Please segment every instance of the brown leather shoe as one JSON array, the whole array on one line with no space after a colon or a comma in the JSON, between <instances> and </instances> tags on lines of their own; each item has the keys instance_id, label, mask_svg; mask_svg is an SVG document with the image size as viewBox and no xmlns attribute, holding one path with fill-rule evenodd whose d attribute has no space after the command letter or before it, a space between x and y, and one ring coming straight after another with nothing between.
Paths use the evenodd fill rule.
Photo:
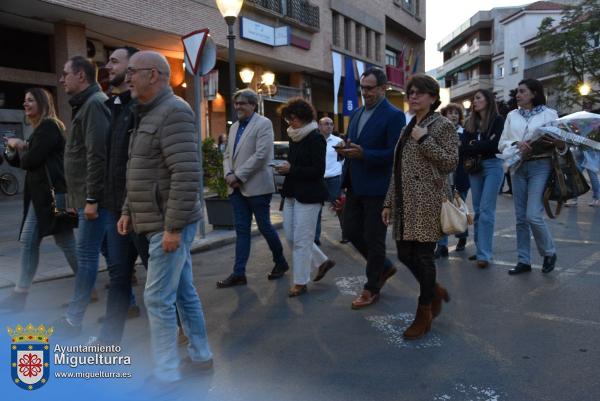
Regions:
<instances>
[{"instance_id":1,"label":"brown leather shoe","mask_svg":"<svg viewBox=\"0 0 600 401\"><path fill-rule=\"evenodd\" d=\"M299 285L295 284L288 292L288 296L291 298L292 297L296 297L306 293L307 291L307 285Z\"/></svg>"},{"instance_id":2,"label":"brown leather shoe","mask_svg":"<svg viewBox=\"0 0 600 401\"><path fill-rule=\"evenodd\" d=\"M383 272L379 282L379 288L382 289L388 279L392 277L393 275L397 273L397 269L395 267L391 267Z\"/></svg>"},{"instance_id":3,"label":"brown leather shoe","mask_svg":"<svg viewBox=\"0 0 600 401\"><path fill-rule=\"evenodd\" d=\"M432 317L431 308L431 304L426 305L419 305L416 314L415 318L412 324L404 331L403 336L406 340L411 340L419 338L426 334L431 328Z\"/></svg>"},{"instance_id":4,"label":"brown leather shoe","mask_svg":"<svg viewBox=\"0 0 600 401\"><path fill-rule=\"evenodd\" d=\"M484 269L488 267L489 263L488 261L482 260L478 260L477 263L477 267L481 269Z\"/></svg>"},{"instance_id":5,"label":"brown leather shoe","mask_svg":"<svg viewBox=\"0 0 600 401\"><path fill-rule=\"evenodd\" d=\"M371 291L365 289L358 298L353 301L351 305L352 309L360 309L368 306L373 304L377 302L379 298L379 294L372 294Z\"/></svg>"},{"instance_id":6,"label":"brown leather shoe","mask_svg":"<svg viewBox=\"0 0 600 401\"><path fill-rule=\"evenodd\" d=\"M317 274L313 280L315 282L320 281L332 267L334 267L336 263L334 260L328 259L319 266Z\"/></svg>"},{"instance_id":7,"label":"brown leather shoe","mask_svg":"<svg viewBox=\"0 0 600 401\"><path fill-rule=\"evenodd\" d=\"M436 283L434 299L433 300L431 306L432 319L437 317L441 313L442 307L442 301L449 302L450 298L449 294L445 288Z\"/></svg>"}]
</instances>

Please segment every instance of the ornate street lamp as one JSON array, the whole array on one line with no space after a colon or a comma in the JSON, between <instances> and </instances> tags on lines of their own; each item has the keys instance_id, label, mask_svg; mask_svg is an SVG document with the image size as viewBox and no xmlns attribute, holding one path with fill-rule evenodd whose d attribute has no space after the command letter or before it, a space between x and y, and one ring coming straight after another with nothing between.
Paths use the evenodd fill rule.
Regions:
<instances>
[{"instance_id":1,"label":"ornate street lamp","mask_svg":"<svg viewBox=\"0 0 600 401\"><path fill-rule=\"evenodd\" d=\"M252 69L246 67L241 70L239 74L241 79L244 84L248 85L251 83L255 73Z\"/></svg>"},{"instance_id":2,"label":"ornate street lamp","mask_svg":"<svg viewBox=\"0 0 600 401\"><path fill-rule=\"evenodd\" d=\"M235 72L235 46L234 42L236 37L233 31L233 26L241 9L243 4L243 0L216 0L217 6L224 19L228 26L228 33L227 38L229 42L229 90L229 98L231 110L231 121L234 122L236 114L233 105L233 96L235 88L236 79Z\"/></svg>"}]
</instances>

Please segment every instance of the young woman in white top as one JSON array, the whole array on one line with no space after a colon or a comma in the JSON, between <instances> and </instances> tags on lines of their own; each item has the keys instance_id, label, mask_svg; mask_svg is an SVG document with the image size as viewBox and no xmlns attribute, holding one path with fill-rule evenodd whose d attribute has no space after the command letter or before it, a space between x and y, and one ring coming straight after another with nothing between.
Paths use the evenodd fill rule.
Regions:
<instances>
[{"instance_id":1,"label":"young woman in white top","mask_svg":"<svg viewBox=\"0 0 600 401\"><path fill-rule=\"evenodd\" d=\"M541 82L533 79L526 79L519 82L516 96L519 108L510 112L507 117L498 147L500 152L506 152L512 147L517 147L522 154L523 162L512 172L513 196L516 218L518 264L508 271L512 275L531 271L530 248L530 238L532 232L534 237L538 250L543 259L543 265L542 272L548 273L553 270L557 259L554 241L543 217L544 210L542 200L544 190L548 179L551 173L551 157L555 147L560 150L567 149L564 142L547 138L541 139L541 148L537 142L534 150L530 142L523 140L527 135L539 127L558 118L557 112L545 106L546 100Z\"/></svg>"}]
</instances>

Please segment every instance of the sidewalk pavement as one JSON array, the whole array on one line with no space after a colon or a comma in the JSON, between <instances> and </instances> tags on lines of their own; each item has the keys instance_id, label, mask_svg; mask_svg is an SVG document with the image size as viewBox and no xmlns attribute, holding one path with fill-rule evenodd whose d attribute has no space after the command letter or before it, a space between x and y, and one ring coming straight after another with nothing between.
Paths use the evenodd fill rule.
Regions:
<instances>
[{"instance_id":1,"label":"sidewalk pavement","mask_svg":"<svg viewBox=\"0 0 600 401\"><path fill-rule=\"evenodd\" d=\"M0 195L0 288L13 287L19 278L21 245L18 241L18 237L22 216L22 196L8 197ZM53 242L52 237L45 237L40 247L40 260L34 283L74 276L60 250ZM213 230L205 214L206 230L206 235L202 238L198 233L192 246L192 253L202 252L224 246L235 242L235 230ZM275 194L271 203L271 221L276 229L282 228L283 216L279 210L280 196ZM260 231L253 220L252 229L252 235L258 235ZM101 256L99 272L106 270L105 260Z\"/></svg>"}]
</instances>

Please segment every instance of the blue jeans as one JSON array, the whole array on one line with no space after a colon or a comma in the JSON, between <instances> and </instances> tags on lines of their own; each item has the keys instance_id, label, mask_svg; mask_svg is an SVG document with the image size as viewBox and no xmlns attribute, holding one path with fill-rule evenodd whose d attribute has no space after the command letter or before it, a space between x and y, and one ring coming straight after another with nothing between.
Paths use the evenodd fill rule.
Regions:
<instances>
[{"instance_id":1,"label":"blue jeans","mask_svg":"<svg viewBox=\"0 0 600 401\"><path fill-rule=\"evenodd\" d=\"M329 196L328 198L328 202L332 203L338 199L340 195L341 191L341 175L339 176L325 178L325 182L328 192ZM321 227L321 223L322 207L319 212L318 217L315 236L315 242L320 241Z\"/></svg>"},{"instance_id":2,"label":"blue jeans","mask_svg":"<svg viewBox=\"0 0 600 401\"><path fill-rule=\"evenodd\" d=\"M23 244L21 255L21 269L17 288L23 290L29 289L32 283L38 267L39 261L39 247L42 240L39 233L37 218L34 207L30 203L20 236L20 240ZM76 244L75 237L72 230L67 230L53 235L56 244L63 252L73 272L77 273L77 265ZM65 194L56 194L57 207L61 208L65 207Z\"/></svg>"},{"instance_id":3,"label":"blue jeans","mask_svg":"<svg viewBox=\"0 0 600 401\"><path fill-rule=\"evenodd\" d=\"M283 248L279 237L270 220L270 205L272 194L268 194L248 197L242 195L238 188L229 197L233 205L236 236L235 262L233 273L236 276L245 276L245 270L247 262L249 258L251 245L251 229L252 215L254 215L260 232L265 239L272 253L274 265L287 265L283 252Z\"/></svg>"},{"instance_id":4,"label":"blue jeans","mask_svg":"<svg viewBox=\"0 0 600 401\"><path fill-rule=\"evenodd\" d=\"M592 196L594 200L596 200L600 199L600 181L597 173L591 170L587 169L586 169L588 176L589 177L592 189Z\"/></svg>"},{"instance_id":5,"label":"blue jeans","mask_svg":"<svg viewBox=\"0 0 600 401\"><path fill-rule=\"evenodd\" d=\"M448 241L448 237L449 236L445 235L436 243L440 246L444 246L447 247L449 242ZM464 239L468 238L469 233L468 228L465 232L458 234L455 235L455 237L461 239L465 238ZM462 200L466 202L466 199L468 195L468 190L463 192L459 192L459 194Z\"/></svg>"},{"instance_id":6,"label":"blue jeans","mask_svg":"<svg viewBox=\"0 0 600 401\"><path fill-rule=\"evenodd\" d=\"M486 261L491 261L493 252L493 241L497 198L503 180L504 174L502 160L496 158L482 160L482 170L477 174L468 175L470 180L473 206L475 216L474 221L474 239L476 246L476 254L477 260Z\"/></svg>"},{"instance_id":7,"label":"blue jeans","mask_svg":"<svg viewBox=\"0 0 600 401\"><path fill-rule=\"evenodd\" d=\"M77 252L78 270L76 276L74 294L66 313L67 320L73 325L78 326L82 324L83 318L90 299L91 292L94 287L98 271L100 251L106 228L107 210L103 208L98 208L98 217L94 220L86 220L84 216L84 208L78 208L79 219L79 223L77 239Z\"/></svg>"},{"instance_id":8,"label":"blue jeans","mask_svg":"<svg viewBox=\"0 0 600 401\"><path fill-rule=\"evenodd\" d=\"M154 233L150 238L147 278L144 294L144 299L148 314L151 336L152 351L155 361L154 375L162 381L177 381L181 376L178 368L180 359L177 347L177 327L176 306L185 332L189 339L188 352L192 361L205 361L213 358L209 347L201 303L193 283L191 254L190 249L195 236L197 222L186 225L182 231L180 245L174 252L166 253L162 250L163 232Z\"/></svg>"},{"instance_id":9,"label":"blue jeans","mask_svg":"<svg viewBox=\"0 0 600 401\"><path fill-rule=\"evenodd\" d=\"M517 225L517 240L518 262L530 265L530 241L532 231L540 256L550 256L556 253L554 241L544 219L543 194L548 178L551 172L551 159L547 158L524 162L512 175L513 195Z\"/></svg>"},{"instance_id":10,"label":"blue jeans","mask_svg":"<svg viewBox=\"0 0 600 401\"><path fill-rule=\"evenodd\" d=\"M117 223L121 215L108 211L106 221L106 237L105 241L107 250L106 258L110 282L108 293L105 318L102 327L99 338L103 342L109 344L119 344L122 338L126 318L129 305L136 300L132 296L131 280L134 266L138 254L129 235L120 235L117 230Z\"/></svg>"}]
</instances>

